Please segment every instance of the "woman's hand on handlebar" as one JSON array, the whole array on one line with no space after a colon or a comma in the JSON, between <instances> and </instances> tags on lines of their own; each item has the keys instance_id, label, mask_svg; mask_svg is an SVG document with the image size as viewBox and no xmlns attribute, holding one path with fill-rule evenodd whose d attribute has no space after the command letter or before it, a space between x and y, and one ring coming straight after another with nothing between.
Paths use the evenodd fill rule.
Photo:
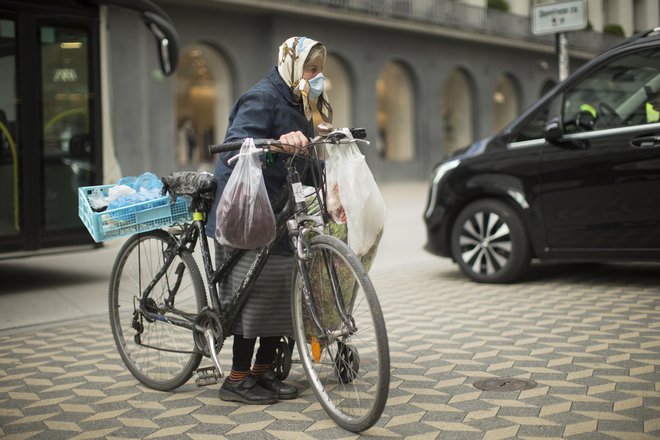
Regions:
<instances>
[{"instance_id":1,"label":"woman's hand on handlebar","mask_svg":"<svg viewBox=\"0 0 660 440\"><path fill-rule=\"evenodd\" d=\"M286 152L292 154L298 153L299 155L301 148L309 144L309 141L305 135L300 131L293 131L280 136L279 141L282 145L277 145L275 144L271 145L271 151L281 151Z\"/></svg>"}]
</instances>

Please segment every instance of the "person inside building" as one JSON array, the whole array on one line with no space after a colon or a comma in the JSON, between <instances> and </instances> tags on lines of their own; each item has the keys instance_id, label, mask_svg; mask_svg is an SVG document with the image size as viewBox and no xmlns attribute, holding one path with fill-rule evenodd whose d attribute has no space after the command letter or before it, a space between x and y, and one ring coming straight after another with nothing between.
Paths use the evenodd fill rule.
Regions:
<instances>
[{"instance_id":1,"label":"person inside building","mask_svg":"<svg viewBox=\"0 0 660 440\"><path fill-rule=\"evenodd\" d=\"M651 123L660 122L660 88L654 92L650 86L645 86L645 90L647 95L647 100L645 104L646 120L647 123Z\"/></svg>"},{"instance_id":2,"label":"person inside building","mask_svg":"<svg viewBox=\"0 0 660 440\"><path fill-rule=\"evenodd\" d=\"M268 159L264 158L263 177L270 200L274 199L282 188L287 175L284 163L286 155L281 152L293 152L305 145L314 134L312 104L314 100L322 119L331 123L332 111L323 87L323 73L327 51L323 44L307 37L293 37L286 40L279 48L277 64L264 78L239 98L231 110L225 142L240 140L250 137L279 139L285 145ZM293 335L289 300L294 263L288 238L284 237L276 247L256 282L253 291L244 307L233 333L233 354L231 372L222 384L219 395L222 400L242 402L248 404L270 404L282 399L297 398L298 392L296 387L280 381L273 370L276 349L283 335ZM216 164L215 173L217 184L215 203L210 213L207 225L207 236L215 237L216 221L215 214L218 203L236 162L229 164L228 160L239 152L221 154ZM228 303L254 259L257 250L247 251L228 279L220 285L221 302ZM219 244L216 239L215 246L217 268L230 249ZM258 336L259 346L252 365L253 354Z\"/></svg>"}]
</instances>

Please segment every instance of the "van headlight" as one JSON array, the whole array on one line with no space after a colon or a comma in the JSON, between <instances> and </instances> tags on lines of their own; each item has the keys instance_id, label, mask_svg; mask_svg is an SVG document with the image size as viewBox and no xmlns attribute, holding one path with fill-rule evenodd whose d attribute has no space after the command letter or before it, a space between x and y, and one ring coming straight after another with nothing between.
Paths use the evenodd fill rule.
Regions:
<instances>
[{"instance_id":1,"label":"van headlight","mask_svg":"<svg viewBox=\"0 0 660 440\"><path fill-rule=\"evenodd\" d=\"M454 159L443 163L436 168L432 177L431 192L428 205L425 213L425 217L429 218L435 206L436 206L437 198L441 181L446 176L448 172L457 167L460 163L460 159Z\"/></svg>"}]
</instances>

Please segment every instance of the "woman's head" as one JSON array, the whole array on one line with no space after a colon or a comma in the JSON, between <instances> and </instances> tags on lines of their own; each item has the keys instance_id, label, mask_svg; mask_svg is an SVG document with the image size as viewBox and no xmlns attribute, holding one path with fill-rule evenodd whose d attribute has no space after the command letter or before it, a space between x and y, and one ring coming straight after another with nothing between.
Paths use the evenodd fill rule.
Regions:
<instances>
[{"instance_id":1,"label":"woman's head","mask_svg":"<svg viewBox=\"0 0 660 440\"><path fill-rule=\"evenodd\" d=\"M321 88L318 92L317 107L324 121L329 122L333 115L325 93L322 89L322 72L324 68L327 54L327 50L324 45L315 40L305 37L291 37L280 46L278 56L278 72L290 89L293 95L302 101L305 114L308 119L312 119L312 112L309 99L316 96L309 96L310 90L309 81L316 77L314 83L317 87L321 83Z\"/></svg>"},{"instance_id":2,"label":"woman's head","mask_svg":"<svg viewBox=\"0 0 660 440\"><path fill-rule=\"evenodd\" d=\"M301 79L312 79L304 77L310 75L310 72L305 73L305 69L313 68L316 70L323 69L325 63L326 53L326 48L320 43L312 39L304 37L291 37L284 42L279 48L278 61L278 70L283 79L290 87L294 87L300 83Z\"/></svg>"},{"instance_id":3,"label":"woman's head","mask_svg":"<svg viewBox=\"0 0 660 440\"><path fill-rule=\"evenodd\" d=\"M302 78L308 81L323 71L327 53L327 49L320 43L316 43L310 50L303 64L303 73Z\"/></svg>"}]
</instances>

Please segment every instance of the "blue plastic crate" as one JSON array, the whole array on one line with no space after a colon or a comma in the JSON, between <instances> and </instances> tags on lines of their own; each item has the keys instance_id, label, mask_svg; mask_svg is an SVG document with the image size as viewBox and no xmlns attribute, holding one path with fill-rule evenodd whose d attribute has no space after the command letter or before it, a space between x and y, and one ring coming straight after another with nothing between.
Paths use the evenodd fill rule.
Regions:
<instances>
[{"instance_id":1,"label":"blue plastic crate","mask_svg":"<svg viewBox=\"0 0 660 440\"><path fill-rule=\"evenodd\" d=\"M88 197L94 190L100 189L106 197L109 189L115 185L102 185L100 186L80 187L78 191L79 197L79 216L95 241L100 242L133 234L170 226L177 223L183 223L191 221L192 215L188 207L188 199L184 197L178 197L174 204L170 204L169 195L159 198L116 209L99 212L93 212Z\"/></svg>"}]
</instances>

